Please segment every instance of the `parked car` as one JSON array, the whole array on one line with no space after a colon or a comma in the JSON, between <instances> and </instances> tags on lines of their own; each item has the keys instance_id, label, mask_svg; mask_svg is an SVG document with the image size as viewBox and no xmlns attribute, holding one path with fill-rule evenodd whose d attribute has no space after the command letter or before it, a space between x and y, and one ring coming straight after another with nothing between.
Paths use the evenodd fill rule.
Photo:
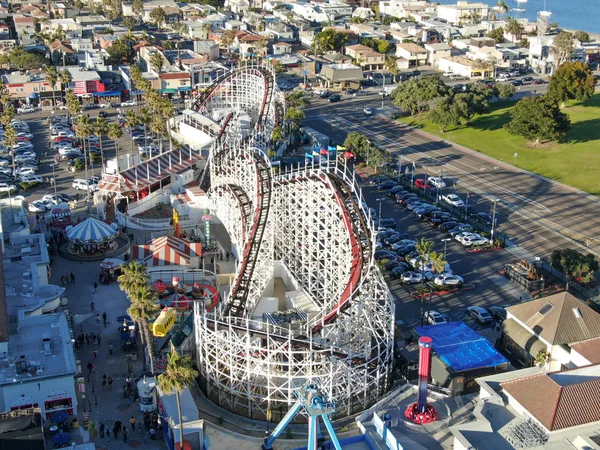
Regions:
<instances>
[{"instance_id":1,"label":"parked car","mask_svg":"<svg viewBox=\"0 0 600 450\"><path fill-rule=\"evenodd\" d=\"M464 203L457 194L448 194L446 195L442 195L441 198L442 200L451 205L457 207L464 207Z\"/></svg>"},{"instance_id":2,"label":"parked car","mask_svg":"<svg viewBox=\"0 0 600 450\"><path fill-rule=\"evenodd\" d=\"M6 192L13 191L17 189L15 185L4 182L0 182L0 192Z\"/></svg>"},{"instance_id":3,"label":"parked car","mask_svg":"<svg viewBox=\"0 0 600 450\"><path fill-rule=\"evenodd\" d=\"M328 100L331 104L331 102L336 102L341 101L341 96L336 94L337 95L331 95Z\"/></svg>"},{"instance_id":4,"label":"parked car","mask_svg":"<svg viewBox=\"0 0 600 450\"><path fill-rule=\"evenodd\" d=\"M369 115L369 116L373 114L373 112L372 108L366 107L368 108L364 108L363 111L365 115Z\"/></svg>"},{"instance_id":5,"label":"parked car","mask_svg":"<svg viewBox=\"0 0 600 450\"><path fill-rule=\"evenodd\" d=\"M376 228L382 227L396 229L397 225L395 220L390 218L386 218L384 219L380 219L382 220L376 222Z\"/></svg>"},{"instance_id":6,"label":"parked car","mask_svg":"<svg viewBox=\"0 0 600 450\"><path fill-rule=\"evenodd\" d=\"M489 214L481 212L476 212L478 213L473 213L469 216L474 220L491 226L492 224L492 218Z\"/></svg>"},{"instance_id":7,"label":"parked car","mask_svg":"<svg viewBox=\"0 0 600 450\"><path fill-rule=\"evenodd\" d=\"M533 85L540 85L548 83L545 80L541 79L534 79L532 82Z\"/></svg>"},{"instance_id":8,"label":"parked car","mask_svg":"<svg viewBox=\"0 0 600 450\"><path fill-rule=\"evenodd\" d=\"M414 245L406 245L406 246L398 248L394 251L396 251L397 255L405 257L416 250L416 246Z\"/></svg>"},{"instance_id":9,"label":"parked car","mask_svg":"<svg viewBox=\"0 0 600 450\"><path fill-rule=\"evenodd\" d=\"M387 259L394 260L397 255L394 253L388 250L377 250L374 255L376 261L381 261Z\"/></svg>"},{"instance_id":10,"label":"parked car","mask_svg":"<svg viewBox=\"0 0 600 450\"><path fill-rule=\"evenodd\" d=\"M400 196L396 196L396 202L399 204L406 204L407 202L411 200L417 199L419 198L416 194L412 193L407 193Z\"/></svg>"},{"instance_id":11,"label":"parked car","mask_svg":"<svg viewBox=\"0 0 600 450\"><path fill-rule=\"evenodd\" d=\"M467 224L459 224L454 228L450 230L449 229L449 234L453 237L454 237L461 233L466 232L471 232L473 231L473 227L471 225Z\"/></svg>"},{"instance_id":12,"label":"parked car","mask_svg":"<svg viewBox=\"0 0 600 450\"><path fill-rule=\"evenodd\" d=\"M423 281L423 274L411 271L410 271L403 273L400 278L401 282L406 284L410 284L419 283Z\"/></svg>"},{"instance_id":13,"label":"parked car","mask_svg":"<svg viewBox=\"0 0 600 450\"><path fill-rule=\"evenodd\" d=\"M504 307L498 306L491 306L487 308L487 309L493 320L500 323L506 320L507 315L506 310Z\"/></svg>"},{"instance_id":14,"label":"parked car","mask_svg":"<svg viewBox=\"0 0 600 450\"><path fill-rule=\"evenodd\" d=\"M430 184L437 188L441 188L439 189L446 187L446 184L441 177L435 176L433 177L428 177L428 184Z\"/></svg>"},{"instance_id":15,"label":"parked car","mask_svg":"<svg viewBox=\"0 0 600 450\"><path fill-rule=\"evenodd\" d=\"M42 183L43 181L42 177L38 176L40 175L35 175L32 174L28 175L24 175L18 178L20 182L35 183Z\"/></svg>"},{"instance_id":16,"label":"parked car","mask_svg":"<svg viewBox=\"0 0 600 450\"><path fill-rule=\"evenodd\" d=\"M423 189L430 189L430 187L429 183L426 182L426 180L419 178L417 178L414 184L416 188Z\"/></svg>"},{"instance_id":17,"label":"parked car","mask_svg":"<svg viewBox=\"0 0 600 450\"><path fill-rule=\"evenodd\" d=\"M472 236L465 239L461 242L464 246L468 247L481 245L485 245L489 243L489 239L478 235L474 235L476 236Z\"/></svg>"},{"instance_id":18,"label":"parked car","mask_svg":"<svg viewBox=\"0 0 600 450\"><path fill-rule=\"evenodd\" d=\"M17 114L23 114L35 112L36 109L34 107L26 106L24 107L17 108Z\"/></svg>"},{"instance_id":19,"label":"parked car","mask_svg":"<svg viewBox=\"0 0 600 450\"><path fill-rule=\"evenodd\" d=\"M425 312L425 318L426 322L432 325L447 323L447 321L439 312L432 310Z\"/></svg>"},{"instance_id":20,"label":"parked car","mask_svg":"<svg viewBox=\"0 0 600 450\"><path fill-rule=\"evenodd\" d=\"M57 193L59 194L48 194L43 196L41 200L49 201L56 205L59 205L60 203L67 202L71 199L69 196L65 194Z\"/></svg>"},{"instance_id":21,"label":"parked car","mask_svg":"<svg viewBox=\"0 0 600 450\"><path fill-rule=\"evenodd\" d=\"M126 101L121 103L121 107L132 107L137 105L137 102L134 100L128 100Z\"/></svg>"},{"instance_id":22,"label":"parked car","mask_svg":"<svg viewBox=\"0 0 600 450\"><path fill-rule=\"evenodd\" d=\"M477 306L469 306L467 309L468 314L482 324L491 323L493 320L491 316L484 308Z\"/></svg>"},{"instance_id":23,"label":"parked car","mask_svg":"<svg viewBox=\"0 0 600 450\"><path fill-rule=\"evenodd\" d=\"M397 194L401 192L403 192L404 188L403 187L398 185L390 189L386 192L386 195L390 197L394 197Z\"/></svg>"},{"instance_id":24,"label":"parked car","mask_svg":"<svg viewBox=\"0 0 600 450\"><path fill-rule=\"evenodd\" d=\"M74 179L72 185L73 188L77 190L84 190L93 189L97 188L97 184L93 184L89 183L89 181L82 179Z\"/></svg>"},{"instance_id":25,"label":"parked car","mask_svg":"<svg viewBox=\"0 0 600 450\"><path fill-rule=\"evenodd\" d=\"M460 233L455 236L454 237L455 240L462 244L465 240L479 237L479 235L475 233L466 231L461 233Z\"/></svg>"},{"instance_id":26,"label":"parked car","mask_svg":"<svg viewBox=\"0 0 600 450\"><path fill-rule=\"evenodd\" d=\"M445 274L441 274L443 275L436 276L433 281L435 285L440 286L455 286L459 287L463 285L464 281L462 277L455 275Z\"/></svg>"},{"instance_id":27,"label":"parked car","mask_svg":"<svg viewBox=\"0 0 600 450\"><path fill-rule=\"evenodd\" d=\"M398 183L395 182L390 180L391 181L385 181L377 186L377 189L380 190L388 190L398 186Z\"/></svg>"},{"instance_id":28,"label":"parked car","mask_svg":"<svg viewBox=\"0 0 600 450\"><path fill-rule=\"evenodd\" d=\"M440 224L440 229L444 231L452 230L454 228L459 225L459 223L455 221L447 221L449 222L444 222Z\"/></svg>"},{"instance_id":29,"label":"parked car","mask_svg":"<svg viewBox=\"0 0 600 450\"><path fill-rule=\"evenodd\" d=\"M403 262L399 262L397 266L395 268L388 272L388 274L392 279L396 279L401 278L402 274L409 270L409 265Z\"/></svg>"},{"instance_id":30,"label":"parked car","mask_svg":"<svg viewBox=\"0 0 600 450\"><path fill-rule=\"evenodd\" d=\"M323 91L319 93L319 97L322 98L327 98L331 95L330 92L326 91Z\"/></svg>"}]
</instances>

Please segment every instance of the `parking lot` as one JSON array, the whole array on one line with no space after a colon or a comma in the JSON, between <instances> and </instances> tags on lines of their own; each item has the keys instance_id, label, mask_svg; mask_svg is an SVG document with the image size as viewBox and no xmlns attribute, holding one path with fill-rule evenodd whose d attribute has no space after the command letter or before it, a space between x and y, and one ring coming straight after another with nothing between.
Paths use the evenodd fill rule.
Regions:
<instances>
[{"instance_id":1,"label":"parking lot","mask_svg":"<svg viewBox=\"0 0 600 450\"><path fill-rule=\"evenodd\" d=\"M464 278L464 288L456 292L440 295L425 296L425 310L434 310L439 312L450 321L463 321L476 330L492 325L481 325L467 314L466 308L470 306L508 306L530 298L526 292L510 282L498 272L504 264L514 260L515 256L508 250L473 253L467 252L465 248L455 240L445 242L441 240L450 238L448 233L421 220L404 206L396 203L393 197L389 197L383 192L377 190L377 186L365 182L361 184L366 201L378 214L381 202L381 218L393 218L397 224L397 231L408 233L412 240L418 241L422 238L433 241L435 245L434 251L442 253L446 250L446 258L454 274ZM387 278L392 292L396 299L396 319L398 324L409 328L420 324L421 301L411 295L421 284L406 285L397 280Z\"/></svg>"}]
</instances>

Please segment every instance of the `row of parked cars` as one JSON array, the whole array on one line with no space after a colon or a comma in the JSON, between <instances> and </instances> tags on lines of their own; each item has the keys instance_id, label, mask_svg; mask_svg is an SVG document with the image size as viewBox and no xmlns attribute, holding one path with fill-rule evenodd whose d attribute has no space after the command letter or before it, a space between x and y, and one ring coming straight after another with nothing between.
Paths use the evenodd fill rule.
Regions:
<instances>
[{"instance_id":1,"label":"row of parked cars","mask_svg":"<svg viewBox=\"0 0 600 450\"><path fill-rule=\"evenodd\" d=\"M34 183L43 181L37 173L39 169L37 155L34 150L32 140L33 136L30 131L28 123L22 120L15 119L10 123L16 132L17 141L10 148L4 137L4 129L0 127L0 136L4 144L0 148L0 192L15 191L17 182L25 182Z\"/></svg>"},{"instance_id":2,"label":"row of parked cars","mask_svg":"<svg viewBox=\"0 0 600 450\"><path fill-rule=\"evenodd\" d=\"M91 158L101 153L100 137L92 135L85 138L85 156L81 140L77 138L70 120L65 116L55 116L48 119L51 142L49 147L56 152L55 162L64 161L68 161L69 165L67 170L70 172L76 172L85 166L86 158L89 165Z\"/></svg>"}]
</instances>

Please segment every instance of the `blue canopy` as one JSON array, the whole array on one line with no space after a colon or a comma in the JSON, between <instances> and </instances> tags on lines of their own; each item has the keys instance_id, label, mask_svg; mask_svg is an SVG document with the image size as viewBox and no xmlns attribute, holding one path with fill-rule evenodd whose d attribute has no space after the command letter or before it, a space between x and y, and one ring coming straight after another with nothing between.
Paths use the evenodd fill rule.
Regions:
<instances>
[{"instance_id":1,"label":"blue canopy","mask_svg":"<svg viewBox=\"0 0 600 450\"><path fill-rule=\"evenodd\" d=\"M67 412L63 411L59 411L52 414L50 420L55 423L60 423L64 422L68 419L69 415Z\"/></svg>"},{"instance_id":2,"label":"blue canopy","mask_svg":"<svg viewBox=\"0 0 600 450\"><path fill-rule=\"evenodd\" d=\"M57 445L62 445L66 444L71 440L71 436L69 433L63 432L59 432L51 438L52 442Z\"/></svg>"},{"instance_id":3,"label":"blue canopy","mask_svg":"<svg viewBox=\"0 0 600 450\"><path fill-rule=\"evenodd\" d=\"M67 231L67 239L74 242L81 243L97 243L110 241L114 239L118 233L118 227L115 225L109 225L97 219L90 217Z\"/></svg>"}]
</instances>

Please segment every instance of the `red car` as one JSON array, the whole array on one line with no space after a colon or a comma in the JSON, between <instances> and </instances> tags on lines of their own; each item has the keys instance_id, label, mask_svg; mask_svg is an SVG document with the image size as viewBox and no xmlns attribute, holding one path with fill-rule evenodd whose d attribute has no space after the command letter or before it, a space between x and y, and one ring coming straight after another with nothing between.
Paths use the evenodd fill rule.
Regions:
<instances>
[{"instance_id":1,"label":"red car","mask_svg":"<svg viewBox=\"0 0 600 450\"><path fill-rule=\"evenodd\" d=\"M430 184L428 183L423 179L419 179L421 178L415 180L415 187L416 187L420 189L430 189Z\"/></svg>"}]
</instances>

